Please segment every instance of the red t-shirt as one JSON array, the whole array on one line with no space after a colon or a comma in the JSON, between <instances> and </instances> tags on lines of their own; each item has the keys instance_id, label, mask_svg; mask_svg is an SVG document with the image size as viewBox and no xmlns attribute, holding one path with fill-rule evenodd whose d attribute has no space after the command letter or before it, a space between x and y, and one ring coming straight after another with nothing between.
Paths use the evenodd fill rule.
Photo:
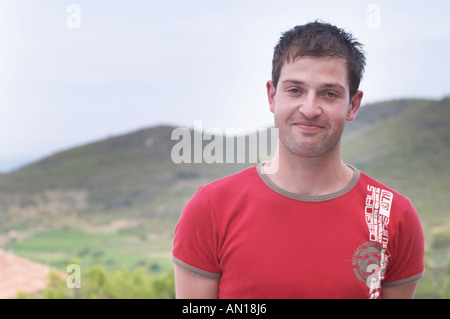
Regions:
<instances>
[{"instance_id":1,"label":"red t-shirt","mask_svg":"<svg viewBox=\"0 0 450 319\"><path fill-rule=\"evenodd\" d=\"M285 191L274 184L267 175L260 173L260 164L198 188L197 192L184 208L175 231L172 259L175 264L201 275L219 279L219 298L254 299L291 298L379 298L383 287L401 285L421 278L424 271L424 236L419 218L410 200L352 167L354 174L350 182L340 191L322 196L303 196Z\"/></svg>"}]
</instances>

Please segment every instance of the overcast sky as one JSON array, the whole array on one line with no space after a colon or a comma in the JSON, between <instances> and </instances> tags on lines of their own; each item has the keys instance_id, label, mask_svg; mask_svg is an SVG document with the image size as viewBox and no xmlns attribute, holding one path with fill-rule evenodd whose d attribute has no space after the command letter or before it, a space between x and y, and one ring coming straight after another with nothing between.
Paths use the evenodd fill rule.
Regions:
<instances>
[{"instance_id":1,"label":"overcast sky","mask_svg":"<svg viewBox=\"0 0 450 319\"><path fill-rule=\"evenodd\" d=\"M365 92L363 104L389 99L415 97L439 99L450 94L448 76L450 69L450 0L412 1L336 1L270 0L185 1L41 0L0 0L0 172L6 172L55 152L104 138L160 124L169 124L181 127L193 127L194 120L203 120L203 128L259 128L274 124L266 99L265 82L270 79L273 48L281 33L296 25L319 19L332 23L351 32L364 44L367 55L366 73L360 88Z\"/></svg>"}]
</instances>

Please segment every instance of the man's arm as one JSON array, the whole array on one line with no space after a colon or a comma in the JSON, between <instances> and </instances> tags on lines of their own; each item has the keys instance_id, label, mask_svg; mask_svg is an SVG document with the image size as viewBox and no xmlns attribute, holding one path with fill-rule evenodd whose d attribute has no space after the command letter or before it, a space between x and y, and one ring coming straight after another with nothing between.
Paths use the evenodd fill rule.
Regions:
<instances>
[{"instance_id":1,"label":"man's arm","mask_svg":"<svg viewBox=\"0 0 450 319\"><path fill-rule=\"evenodd\" d=\"M381 294L383 299L413 299L418 282L419 281L413 281L415 282L408 283L400 286L394 287L383 287L382 290Z\"/></svg>"},{"instance_id":2,"label":"man's arm","mask_svg":"<svg viewBox=\"0 0 450 319\"><path fill-rule=\"evenodd\" d=\"M218 295L219 279L213 279L200 275L194 273L186 270L177 265L174 265L175 287L176 299L217 299Z\"/></svg>"}]
</instances>

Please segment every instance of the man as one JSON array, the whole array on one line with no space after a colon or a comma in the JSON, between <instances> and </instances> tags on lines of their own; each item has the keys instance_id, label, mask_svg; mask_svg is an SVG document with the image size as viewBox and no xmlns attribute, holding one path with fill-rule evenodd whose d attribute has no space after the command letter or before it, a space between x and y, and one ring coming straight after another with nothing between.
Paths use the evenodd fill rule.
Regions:
<instances>
[{"instance_id":1,"label":"man","mask_svg":"<svg viewBox=\"0 0 450 319\"><path fill-rule=\"evenodd\" d=\"M413 298L418 281L424 272L424 237L419 218L409 199L373 179L342 161L340 151L341 137L346 121L354 121L364 93L358 90L366 62L360 44L349 34L330 24L315 22L296 27L283 34L274 51L272 78L267 84L268 101L279 132L278 146L274 159L201 187L185 207L176 228L172 258L175 265L176 296L180 298Z\"/></svg>"}]
</instances>

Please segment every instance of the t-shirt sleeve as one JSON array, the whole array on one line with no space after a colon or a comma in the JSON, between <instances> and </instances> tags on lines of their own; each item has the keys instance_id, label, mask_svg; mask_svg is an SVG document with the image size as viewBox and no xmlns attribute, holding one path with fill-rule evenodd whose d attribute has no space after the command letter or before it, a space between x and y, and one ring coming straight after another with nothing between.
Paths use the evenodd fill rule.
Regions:
<instances>
[{"instance_id":1,"label":"t-shirt sleeve","mask_svg":"<svg viewBox=\"0 0 450 319\"><path fill-rule=\"evenodd\" d=\"M420 219L412 204L408 199L408 206L401 218L393 238L391 254L391 259L388 265L385 278L382 283L382 287L393 287L405 284L418 280L423 276L425 268L424 261L424 235Z\"/></svg>"},{"instance_id":2,"label":"t-shirt sleeve","mask_svg":"<svg viewBox=\"0 0 450 319\"><path fill-rule=\"evenodd\" d=\"M175 232L172 255L172 261L177 265L189 271L211 278L218 279L221 275L220 267L217 255L218 239L216 221L215 222L213 207L206 196L202 187L200 188L187 204L182 211L180 218L176 227Z\"/></svg>"}]
</instances>

